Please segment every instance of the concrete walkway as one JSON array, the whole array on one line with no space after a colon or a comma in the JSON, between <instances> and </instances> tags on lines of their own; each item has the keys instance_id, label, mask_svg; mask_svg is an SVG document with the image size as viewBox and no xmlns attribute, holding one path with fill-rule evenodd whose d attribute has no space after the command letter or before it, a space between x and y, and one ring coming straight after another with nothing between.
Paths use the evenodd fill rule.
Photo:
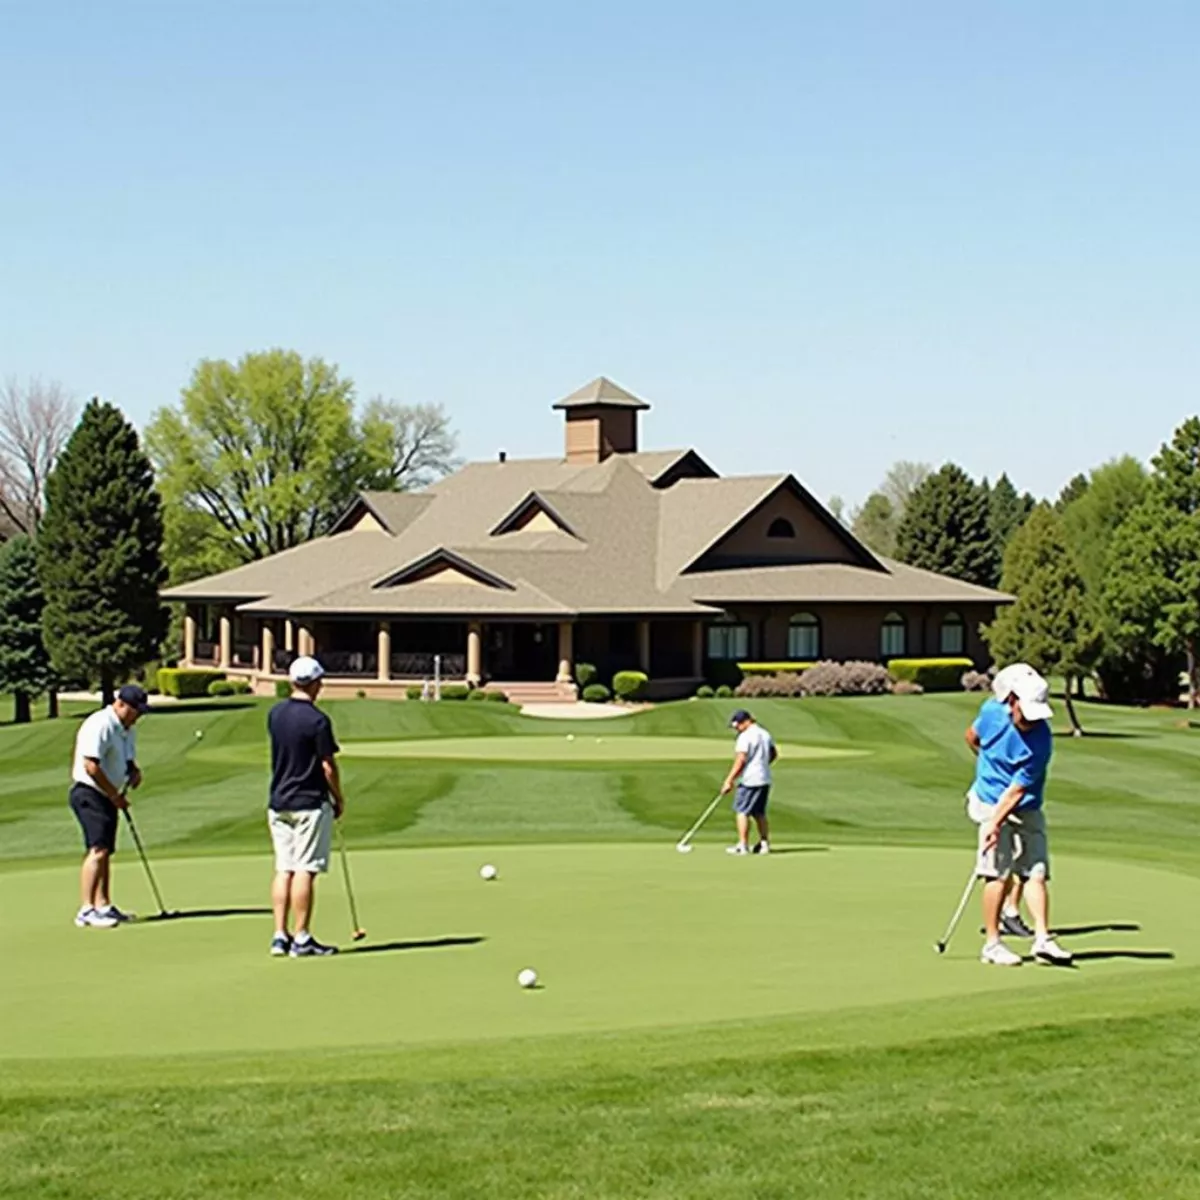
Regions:
<instances>
[{"instance_id":1,"label":"concrete walkway","mask_svg":"<svg viewBox=\"0 0 1200 1200\"><path fill-rule=\"evenodd\" d=\"M598 720L626 717L646 710L649 705L629 705L599 704L584 702L572 703L536 703L522 706L520 711L523 716L560 720Z\"/></svg>"}]
</instances>

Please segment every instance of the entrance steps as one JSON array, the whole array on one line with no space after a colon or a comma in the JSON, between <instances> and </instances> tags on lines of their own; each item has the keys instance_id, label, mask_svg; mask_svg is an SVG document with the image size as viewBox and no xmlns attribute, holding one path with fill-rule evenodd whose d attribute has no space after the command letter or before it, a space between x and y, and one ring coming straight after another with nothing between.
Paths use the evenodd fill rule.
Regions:
<instances>
[{"instance_id":1,"label":"entrance steps","mask_svg":"<svg viewBox=\"0 0 1200 1200\"><path fill-rule=\"evenodd\" d=\"M573 704L577 698L577 689L573 683L538 682L509 682L490 681L487 687L504 692L510 702L517 705L536 704Z\"/></svg>"}]
</instances>

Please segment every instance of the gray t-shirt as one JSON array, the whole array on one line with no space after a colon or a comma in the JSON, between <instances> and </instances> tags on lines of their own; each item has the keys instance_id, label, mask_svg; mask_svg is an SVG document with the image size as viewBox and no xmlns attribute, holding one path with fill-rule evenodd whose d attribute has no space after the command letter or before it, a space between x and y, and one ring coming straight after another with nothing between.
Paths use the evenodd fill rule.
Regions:
<instances>
[{"instance_id":1,"label":"gray t-shirt","mask_svg":"<svg viewBox=\"0 0 1200 1200\"><path fill-rule=\"evenodd\" d=\"M752 724L739 734L736 743L736 751L746 755L746 762L740 780L743 786L752 787L768 786L772 783L771 762L771 755L774 745L772 737L764 728L757 724Z\"/></svg>"},{"instance_id":2,"label":"gray t-shirt","mask_svg":"<svg viewBox=\"0 0 1200 1200\"><path fill-rule=\"evenodd\" d=\"M96 759L101 769L113 785L119 789L125 785L128 772L128 764L136 759L136 739L134 730L125 728L112 707L108 706L86 718L77 732L72 771L72 780L101 791L94 779L86 772L85 759Z\"/></svg>"}]
</instances>

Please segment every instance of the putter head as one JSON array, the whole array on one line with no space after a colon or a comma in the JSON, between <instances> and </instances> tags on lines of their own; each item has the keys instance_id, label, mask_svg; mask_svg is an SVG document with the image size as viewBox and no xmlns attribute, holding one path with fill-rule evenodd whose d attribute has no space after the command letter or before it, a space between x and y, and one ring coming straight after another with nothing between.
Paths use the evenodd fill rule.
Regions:
<instances>
[{"instance_id":1,"label":"putter head","mask_svg":"<svg viewBox=\"0 0 1200 1200\"><path fill-rule=\"evenodd\" d=\"M352 940L356 942L360 941L366 938L367 934L365 930L360 928L355 930L352 935Z\"/></svg>"},{"instance_id":2,"label":"putter head","mask_svg":"<svg viewBox=\"0 0 1200 1200\"><path fill-rule=\"evenodd\" d=\"M679 853L684 854L691 853L693 848L690 843L678 843L675 848Z\"/></svg>"},{"instance_id":3,"label":"putter head","mask_svg":"<svg viewBox=\"0 0 1200 1200\"><path fill-rule=\"evenodd\" d=\"M939 955L944 954L946 948L946 944L942 942L938 942L935 947L936 951Z\"/></svg>"}]
</instances>

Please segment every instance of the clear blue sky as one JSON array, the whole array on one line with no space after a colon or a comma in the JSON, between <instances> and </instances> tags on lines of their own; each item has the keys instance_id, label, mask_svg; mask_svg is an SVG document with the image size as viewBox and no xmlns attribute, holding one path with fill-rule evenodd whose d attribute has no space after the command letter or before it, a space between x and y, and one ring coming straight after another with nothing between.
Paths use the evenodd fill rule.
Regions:
<instances>
[{"instance_id":1,"label":"clear blue sky","mask_svg":"<svg viewBox=\"0 0 1200 1200\"><path fill-rule=\"evenodd\" d=\"M0 375L57 377L78 395L104 394L139 422L176 399L196 360L280 345L336 361L367 395L444 402L471 457L557 453L561 431L549 403L603 372L653 402L643 435L650 447L695 446L724 472L792 470L820 495L861 499L895 458L954 459L978 476L1008 470L1019 486L1051 494L1073 473L1125 450L1145 457L1197 408L1200 371L1200 5L1182 2L829 3L695 2L223 2L0 2Z\"/></svg>"}]
</instances>

